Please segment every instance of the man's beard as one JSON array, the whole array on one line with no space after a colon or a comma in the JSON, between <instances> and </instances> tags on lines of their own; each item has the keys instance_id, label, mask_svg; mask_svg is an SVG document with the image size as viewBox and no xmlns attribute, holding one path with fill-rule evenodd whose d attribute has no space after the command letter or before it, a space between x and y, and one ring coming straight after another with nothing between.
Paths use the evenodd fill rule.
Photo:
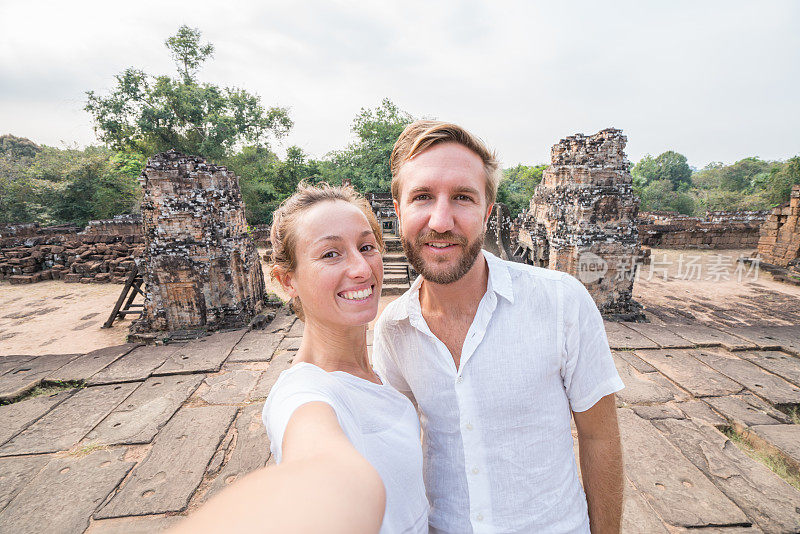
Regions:
<instances>
[{"instance_id":1,"label":"man's beard","mask_svg":"<svg viewBox=\"0 0 800 534\"><path fill-rule=\"evenodd\" d=\"M401 236L403 248L410 264L424 279L437 284L450 284L459 280L468 273L474 264L481 250L484 239L483 232L470 244L465 238L454 234L450 232L442 233L432 231L417 237L414 243L404 235ZM427 263L422 259L421 250L430 241L443 241L457 244L465 249L455 265L446 270L435 269L436 264L432 262Z\"/></svg>"}]
</instances>

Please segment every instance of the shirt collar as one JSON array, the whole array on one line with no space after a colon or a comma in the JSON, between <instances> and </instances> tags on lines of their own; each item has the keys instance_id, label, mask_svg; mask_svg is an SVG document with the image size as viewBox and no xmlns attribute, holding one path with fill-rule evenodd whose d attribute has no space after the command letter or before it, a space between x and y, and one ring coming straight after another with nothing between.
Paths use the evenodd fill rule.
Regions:
<instances>
[{"instance_id":1,"label":"shirt collar","mask_svg":"<svg viewBox=\"0 0 800 534\"><path fill-rule=\"evenodd\" d=\"M482 250L489 270L489 278L486 291L494 291L497 295L506 299L509 303L513 304L514 299L511 275L508 267L504 261L486 250ZM411 317L421 317L421 309L419 299L419 290L423 279L419 275L411 285L409 290L400 297L396 311L390 319L398 322Z\"/></svg>"}]
</instances>

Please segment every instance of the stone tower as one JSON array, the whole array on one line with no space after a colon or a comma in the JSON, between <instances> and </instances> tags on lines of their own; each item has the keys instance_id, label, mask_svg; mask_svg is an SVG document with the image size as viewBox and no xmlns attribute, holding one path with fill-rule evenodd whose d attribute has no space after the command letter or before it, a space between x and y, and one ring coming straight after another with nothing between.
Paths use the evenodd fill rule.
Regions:
<instances>
[{"instance_id":1,"label":"stone tower","mask_svg":"<svg viewBox=\"0 0 800 534\"><path fill-rule=\"evenodd\" d=\"M638 201L633 194L629 163L624 152L627 140L619 129L608 128L588 137L578 134L562 140L551 148L551 165L544 171L542 181L536 190L530 204L530 209L519 236L523 258L527 263L567 272L582 281L591 294L604 317L619 320L642 320L641 306L632 299L632 293L636 261L640 251L637 225Z\"/></svg>"},{"instance_id":2,"label":"stone tower","mask_svg":"<svg viewBox=\"0 0 800 534\"><path fill-rule=\"evenodd\" d=\"M172 150L152 157L138 179L143 188L142 220L145 237L145 250L138 266L144 277L145 301L142 316L131 325L131 332L136 334L180 330L208 331L246 325L253 316L261 311L265 297L265 285L257 251L247 232L244 207L237 177L225 167L208 164L203 158L183 155Z\"/></svg>"}]
</instances>

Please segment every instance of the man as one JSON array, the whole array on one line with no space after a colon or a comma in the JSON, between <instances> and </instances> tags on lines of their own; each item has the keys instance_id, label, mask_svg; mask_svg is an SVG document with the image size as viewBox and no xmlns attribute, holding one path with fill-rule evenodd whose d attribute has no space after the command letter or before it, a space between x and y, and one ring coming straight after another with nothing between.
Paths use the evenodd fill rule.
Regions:
<instances>
[{"instance_id":1,"label":"man","mask_svg":"<svg viewBox=\"0 0 800 534\"><path fill-rule=\"evenodd\" d=\"M374 362L381 376L417 404L423 429L424 476L431 509L430 532L464 533L519 532L586 533L619 532L622 503L622 464L614 394L624 387L614 367L599 311L584 286L565 273L504 261L481 249L486 223L496 196L499 162L480 140L456 125L434 121L417 121L406 128L396 143L391 157L392 191L404 248L410 262L420 275L409 290L386 308L375 327ZM577 427L584 492L577 477L570 423L571 414Z\"/></svg>"}]
</instances>

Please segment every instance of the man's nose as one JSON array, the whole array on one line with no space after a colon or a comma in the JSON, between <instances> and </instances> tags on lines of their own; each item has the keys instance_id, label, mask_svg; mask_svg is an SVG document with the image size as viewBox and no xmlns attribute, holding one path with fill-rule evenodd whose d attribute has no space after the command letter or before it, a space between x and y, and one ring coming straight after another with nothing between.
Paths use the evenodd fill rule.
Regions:
<instances>
[{"instance_id":1,"label":"man's nose","mask_svg":"<svg viewBox=\"0 0 800 534\"><path fill-rule=\"evenodd\" d=\"M444 233L453 229L454 225L454 221L452 209L447 199L438 199L432 209L428 223L429 228L439 233Z\"/></svg>"}]
</instances>

